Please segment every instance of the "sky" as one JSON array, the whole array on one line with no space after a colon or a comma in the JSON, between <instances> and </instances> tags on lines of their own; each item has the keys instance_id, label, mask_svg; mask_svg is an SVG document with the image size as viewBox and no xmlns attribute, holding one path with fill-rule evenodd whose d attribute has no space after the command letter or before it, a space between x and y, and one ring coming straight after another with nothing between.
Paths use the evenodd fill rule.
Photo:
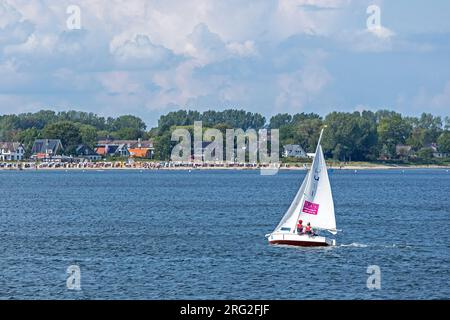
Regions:
<instances>
[{"instance_id":1,"label":"sky","mask_svg":"<svg viewBox=\"0 0 450 320\"><path fill-rule=\"evenodd\" d=\"M177 109L216 110L235 108L261 113L268 118L277 113L315 112L323 116L332 111L345 111L389 109L408 115L419 115L424 112L450 117L450 1L378 0L160 0L69 0L0 0L0 114L32 112L44 109L89 111L105 116L132 114L139 116L150 126L155 126L160 115ZM374 5L379 8L379 20L375 19L368 7Z\"/></svg>"}]
</instances>

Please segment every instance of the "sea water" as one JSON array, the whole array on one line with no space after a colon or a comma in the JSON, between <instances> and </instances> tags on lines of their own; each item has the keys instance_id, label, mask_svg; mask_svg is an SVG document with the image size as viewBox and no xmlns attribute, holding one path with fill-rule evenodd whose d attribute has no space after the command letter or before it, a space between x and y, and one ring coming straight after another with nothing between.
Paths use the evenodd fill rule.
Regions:
<instances>
[{"instance_id":1,"label":"sea water","mask_svg":"<svg viewBox=\"0 0 450 320\"><path fill-rule=\"evenodd\" d=\"M0 299L19 299L450 299L450 174L443 169L420 170L364 170L354 171L334 170L330 175L335 204L337 227L343 231L336 236L337 246L326 248L292 248L269 246L264 236L273 230L289 206L305 175L305 171L282 171L272 176L259 175L259 171L206 170L180 171L0 171ZM67 283L69 266L79 268L79 290L74 290ZM379 266L379 289L368 287L369 266Z\"/></svg>"}]
</instances>

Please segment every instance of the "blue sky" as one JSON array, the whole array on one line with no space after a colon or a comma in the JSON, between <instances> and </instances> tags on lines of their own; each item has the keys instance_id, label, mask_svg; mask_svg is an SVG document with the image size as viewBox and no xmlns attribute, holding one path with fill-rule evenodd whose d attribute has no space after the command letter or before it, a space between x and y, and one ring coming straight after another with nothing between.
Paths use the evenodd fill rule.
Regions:
<instances>
[{"instance_id":1,"label":"blue sky","mask_svg":"<svg viewBox=\"0 0 450 320\"><path fill-rule=\"evenodd\" d=\"M443 116L450 116L450 2L445 0L422 1L392 0L388 1L340 0L238 0L217 1L207 0L176 1L166 0L148 1L140 0L118 1L106 0L56 1L0 0L0 114L36 111L42 109L91 111L102 115L137 114L153 127L161 114L181 108L202 110L211 109L240 108L261 113L268 117L279 112L314 112L324 115L332 110L345 111L386 108L416 116L424 111ZM67 27L68 5L79 5L81 16L81 30L72 30ZM373 31L366 27L368 5L376 5L380 8L381 26Z\"/></svg>"}]
</instances>

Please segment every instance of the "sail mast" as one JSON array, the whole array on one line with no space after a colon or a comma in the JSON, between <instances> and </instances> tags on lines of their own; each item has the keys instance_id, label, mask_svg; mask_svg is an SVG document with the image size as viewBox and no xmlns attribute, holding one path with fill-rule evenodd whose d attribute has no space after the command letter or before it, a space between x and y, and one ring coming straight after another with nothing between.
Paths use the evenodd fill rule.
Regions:
<instances>
[{"instance_id":1,"label":"sail mast","mask_svg":"<svg viewBox=\"0 0 450 320\"><path fill-rule=\"evenodd\" d=\"M321 130L318 142L316 148L316 152L317 152L319 147L321 143L322 138L324 130L327 126L325 125Z\"/></svg>"}]
</instances>

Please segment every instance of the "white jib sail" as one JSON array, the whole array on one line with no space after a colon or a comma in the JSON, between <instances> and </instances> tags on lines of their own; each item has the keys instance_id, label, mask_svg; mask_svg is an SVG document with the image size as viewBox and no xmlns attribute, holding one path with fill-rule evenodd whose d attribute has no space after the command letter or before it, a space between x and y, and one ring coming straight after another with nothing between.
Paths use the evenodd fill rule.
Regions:
<instances>
[{"instance_id":1,"label":"white jib sail","mask_svg":"<svg viewBox=\"0 0 450 320\"><path fill-rule=\"evenodd\" d=\"M296 225L299 219L303 220L304 227L309 222L313 228L330 230L328 231L335 233L336 227L334 207L331 190L326 164L320 144L322 133L321 133L313 162L311 167L290 207L277 227L274 231L289 232L296 232Z\"/></svg>"},{"instance_id":2,"label":"white jib sail","mask_svg":"<svg viewBox=\"0 0 450 320\"><path fill-rule=\"evenodd\" d=\"M304 196L304 192L308 178L309 172L304 179L301 186L298 191L296 195L289 208L278 225L273 232L282 231L288 231L292 232L295 227L298 215L298 209L301 205L303 201Z\"/></svg>"}]
</instances>

